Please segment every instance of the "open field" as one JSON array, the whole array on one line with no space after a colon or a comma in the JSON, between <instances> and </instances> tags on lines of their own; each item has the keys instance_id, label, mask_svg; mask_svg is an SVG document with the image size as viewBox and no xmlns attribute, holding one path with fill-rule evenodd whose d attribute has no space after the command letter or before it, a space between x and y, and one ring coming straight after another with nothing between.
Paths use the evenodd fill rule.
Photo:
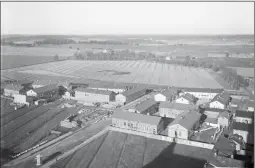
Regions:
<instances>
[{"instance_id":1,"label":"open field","mask_svg":"<svg viewBox=\"0 0 255 168\"><path fill-rule=\"evenodd\" d=\"M202 167L205 162L211 151L210 150L172 143L147 138L139 136L131 135L123 133L110 131L105 139L101 137L93 141L71 155L60 161L51 166L51 168L55 168L64 167L66 168L77 167L89 168L101 166L105 168L110 167L108 168L116 167L120 168L124 167L126 168L133 167L131 168L152 167L169 167L170 164L173 168L184 167Z\"/></svg>"},{"instance_id":2,"label":"open field","mask_svg":"<svg viewBox=\"0 0 255 168\"><path fill-rule=\"evenodd\" d=\"M65 61L55 62L18 68L16 68L3 72L13 71L30 74L33 74L33 70L37 73L41 71L43 72L48 71L51 73L45 73L42 75L52 75L51 72L60 74L65 75L87 79L91 79L100 81L104 81L120 83L148 84L155 85L186 87L205 88L223 88L206 70L198 68L184 67L175 65L165 64L143 61L85 61L67 60Z\"/></svg>"}]
</instances>

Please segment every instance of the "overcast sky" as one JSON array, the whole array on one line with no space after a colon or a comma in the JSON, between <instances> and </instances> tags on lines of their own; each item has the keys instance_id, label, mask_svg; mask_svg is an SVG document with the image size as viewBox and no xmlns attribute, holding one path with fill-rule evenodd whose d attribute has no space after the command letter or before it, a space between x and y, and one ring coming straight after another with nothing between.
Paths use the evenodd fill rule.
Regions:
<instances>
[{"instance_id":1,"label":"overcast sky","mask_svg":"<svg viewBox=\"0 0 255 168\"><path fill-rule=\"evenodd\" d=\"M6 34L254 34L254 2L1 2L1 33Z\"/></svg>"}]
</instances>

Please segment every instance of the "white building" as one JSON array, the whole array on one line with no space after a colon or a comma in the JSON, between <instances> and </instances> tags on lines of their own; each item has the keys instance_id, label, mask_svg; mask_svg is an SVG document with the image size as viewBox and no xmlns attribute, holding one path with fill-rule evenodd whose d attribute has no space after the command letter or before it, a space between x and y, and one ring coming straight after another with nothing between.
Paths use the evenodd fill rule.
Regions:
<instances>
[{"instance_id":1,"label":"white building","mask_svg":"<svg viewBox=\"0 0 255 168\"><path fill-rule=\"evenodd\" d=\"M169 89L171 90L167 90L163 92L158 93L154 95L154 100L158 102L167 101L171 101L175 100L178 96L177 90Z\"/></svg>"},{"instance_id":2,"label":"white building","mask_svg":"<svg viewBox=\"0 0 255 168\"><path fill-rule=\"evenodd\" d=\"M226 109L228 106L230 102L231 98L226 92L223 92L219 94L214 97L209 104L209 107L212 108Z\"/></svg>"},{"instance_id":3,"label":"white building","mask_svg":"<svg viewBox=\"0 0 255 168\"><path fill-rule=\"evenodd\" d=\"M128 103L137 99L147 94L147 89L144 87L138 87L134 88L130 90L125 91L117 95L116 96L116 102L120 104L123 104Z\"/></svg>"},{"instance_id":4,"label":"white building","mask_svg":"<svg viewBox=\"0 0 255 168\"><path fill-rule=\"evenodd\" d=\"M253 112L249 112L238 110L236 110L234 118L234 121L237 122L249 124L252 124L253 122L254 117L254 113Z\"/></svg>"},{"instance_id":5,"label":"white building","mask_svg":"<svg viewBox=\"0 0 255 168\"><path fill-rule=\"evenodd\" d=\"M31 105L29 104L33 103L33 99L32 98L25 95L16 94L12 96L14 96L14 103L22 104Z\"/></svg>"},{"instance_id":6,"label":"white building","mask_svg":"<svg viewBox=\"0 0 255 168\"><path fill-rule=\"evenodd\" d=\"M192 95L188 93L185 94L179 97L175 100L176 103L187 104L191 104L195 105L198 99Z\"/></svg>"}]
</instances>

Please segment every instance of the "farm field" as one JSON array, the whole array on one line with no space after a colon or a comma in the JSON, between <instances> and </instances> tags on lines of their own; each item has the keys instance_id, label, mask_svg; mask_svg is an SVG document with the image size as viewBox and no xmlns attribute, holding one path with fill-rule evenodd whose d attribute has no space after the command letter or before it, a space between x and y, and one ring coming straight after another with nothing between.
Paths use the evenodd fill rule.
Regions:
<instances>
[{"instance_id":1,"label":"farm field","mask_svg":"<svg viewBox=\"0 0 255 168\"><path fill-rule=\"evenodd\" d=\"M223 88L206 70L198 68L185 67L174 65L143 61L88 61L66 60L67 61L62 61L29 66L25 67L10 69L2 72L7 73L13 71L21 73L31 74L32 76L35 71L37 73L41 71L41 75L52 75L51 73L56 73L64 75L72 76L77 78L90 79L99 81L103 81L121 83L144 84L167 86L187 87L202 88ZM45 72L46 71L50 73Z\"/></svg>"},{"instance_id":2,"label":"farm field","mask_svg":"<svg viewBox=\"0 0 255 168\"><path fill-rule=\"evenodd\" d=\"M55 168L64 167L66 168L77 167L89 168L101 166L105 168L108 167L128 168L130 167L134 168L149 167L169 167L170 164L173 168L184 167L202 167L205 162L211 151L210 150L183 145L156 140L143 137L118 132L110 131L106 137L101 137L93 141L71 155L60 161L51 166L51 168ZM65 166L61 164L65 162ZM99 151L97 149L99 145Z\"/></svg>"}]
</instances>

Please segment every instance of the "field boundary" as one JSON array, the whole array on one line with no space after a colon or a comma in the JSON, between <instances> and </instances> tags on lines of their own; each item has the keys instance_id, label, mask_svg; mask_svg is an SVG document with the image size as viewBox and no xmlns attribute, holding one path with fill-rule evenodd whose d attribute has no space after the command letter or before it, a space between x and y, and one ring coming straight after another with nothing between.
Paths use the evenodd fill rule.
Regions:
<instances>
[{"instance_id":1,"label":"field boundary","mask_svg":"<svg viewBox=\"0 0 255 168\"><path fill-rule=\"evenodd\" d=\"M108 129L112 131L116 131L125 133L130 134L141 136L143 136L147 138L150 138L163 141L171 142L175 142L179 144L189 145L190 146L203 148L208 149L213 149L214 145L212 144L205 143L193 141L183 139L179 139L165 136L151 134L145 133L129 130L118 128L112 127L108 127Z\"/></svg>"}]
</instances>

